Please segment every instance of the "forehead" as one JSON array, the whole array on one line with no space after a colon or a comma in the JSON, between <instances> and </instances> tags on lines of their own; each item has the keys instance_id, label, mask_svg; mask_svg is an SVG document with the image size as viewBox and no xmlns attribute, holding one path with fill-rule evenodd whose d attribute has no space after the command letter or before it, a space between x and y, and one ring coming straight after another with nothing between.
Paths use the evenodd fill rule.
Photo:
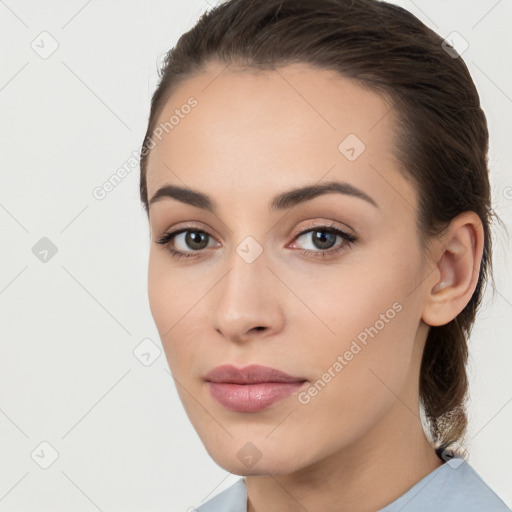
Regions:
<instances>
[{"instance_id":1,"label":"forehead","mask_svg":"<svg viewBox=\"0 0 512 512\"><path fill-rule=\"evenodd\" d=\"M399 163L394 159L395 129L394 110L387 98L333 71L315 68L305 64L296 64L264 71L211 62L202 72L180 84L161 111L155 126L158 132L148 159L147 185L149 198L162 186L169 183L210 191L214 195L227 187L242 194L245 187L255 193L289 188L290 183L300 185L327 179L339 179L374 192L376 196L389 196L389 201L406 201L409 205L402 205L410 213L414 192L398 171Z\"/></svg>"}]
</instances>

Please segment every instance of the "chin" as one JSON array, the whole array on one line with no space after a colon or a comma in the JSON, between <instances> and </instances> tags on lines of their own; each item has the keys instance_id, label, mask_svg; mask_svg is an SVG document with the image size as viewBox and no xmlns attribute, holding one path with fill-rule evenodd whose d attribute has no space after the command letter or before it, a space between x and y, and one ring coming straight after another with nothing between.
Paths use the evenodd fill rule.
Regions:
<instances>
[{"instance_id":1,"label":"chin","mask_svg":"<svg viewBox=\"0 0 512 512\"><path fill-rule=\"evenodd\" d=\"M292 473L300 469L303 465L297 458L297 454L302 448L296 447L289 453L282 449L277 449L264 440L252 442L250 441L237 441L233 438L229 444L214 444L216 446L205 444L205 447L210 456L220 467L233 474L242 476L261 475L283 475Z\"/></svg>"}]
</instances>

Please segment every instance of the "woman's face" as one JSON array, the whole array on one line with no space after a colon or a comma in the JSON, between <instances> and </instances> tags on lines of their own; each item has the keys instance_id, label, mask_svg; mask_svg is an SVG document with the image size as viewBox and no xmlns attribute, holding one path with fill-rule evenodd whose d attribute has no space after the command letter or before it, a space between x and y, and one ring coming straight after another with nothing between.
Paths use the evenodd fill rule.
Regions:
<instances>
[{"instance_id":1,"label":"woman's face","mask_svg":"<svg viewBox=\"0 0 512 512\"><path fill-rule=\"evenodd\" d=\"M371 445L404 433L403 427L417 420L418 377L421 354L428 327L421 321L427 268L423 266L415 222L417 199L414 187L402 177L392 153L394 130L391 108L381 96L331 72L297 64L264 72L211 64L202 73L185 82L172 94L159 118L154 144L148 163L147 183L149 200L165 185L183 188L208 197L209 203L191 194L162 196L150 205L151 241L148 290L150 306L181 400L192 423L210 455L222 467L235 474L292 473L321 460L338 450L360 457L363 444L371 452ZM230 401L234 385L211 385L204 378L213 368L227 363L241 368L253 363L275 368L304 381L292 386L274 385L275 389L294 391L258 410L249 408L267 399L268 386L253 387L253 401L234 402L233 408L219 402L210 390L216 388ZM299 188L339 183L327 193L290 193ZM167 233L184 229L165 245L156 243ZM186 254L180 257L172 256L171 249Z\"/></svg>"}]
</instances>

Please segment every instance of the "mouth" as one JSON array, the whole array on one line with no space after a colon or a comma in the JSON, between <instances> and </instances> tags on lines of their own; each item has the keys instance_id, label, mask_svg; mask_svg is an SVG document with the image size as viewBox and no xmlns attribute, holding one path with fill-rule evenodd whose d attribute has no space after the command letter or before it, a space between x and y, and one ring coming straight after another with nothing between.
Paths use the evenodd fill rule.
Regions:
<instances>
[{"instance_id":1,"label":"mouth","mask_svg":"<svg viewBox=\"0 0 512 512\"><path fill-rule=\"evenodd\" d=\"M205 375L204 380L211 382L217 382L239 384L251 384L275 382L277 383L302 382L306 380L304 377L293 376L283 371L271 367L253 364L240 368L230 364L225 364L215 368Z\"/></svg>"},{"instance_id":2,"label":"mouth","mask_svg":"<svg viewBox=\"0 0 512 512\"><path fill-rule=\"evenodd\" d=\"M293 376L274 368L258 365L252 365L242 368L238 368L232 365L224 365L215 368L204 377L212 397L229 410L239 412L258 412L287 397L297 392L308 382L305 378Z\"/></svg>"}]
</instances>

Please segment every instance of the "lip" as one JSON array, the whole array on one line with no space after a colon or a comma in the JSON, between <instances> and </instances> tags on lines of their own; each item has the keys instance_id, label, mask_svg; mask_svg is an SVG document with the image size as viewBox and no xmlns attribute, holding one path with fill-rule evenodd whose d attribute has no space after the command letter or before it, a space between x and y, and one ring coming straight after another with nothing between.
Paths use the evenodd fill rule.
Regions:
<instances>
[{"instance_id":1,"label":"lip","mask_svg":"<svg viewBox=\"0 0 512 512\"><path fill-rule=\"evenodd\" d=\"M308 381L302 377L292 376L274 368L254 364L241 368L228 364L217 367L205 375L204 379L207 383L211 395L223 406L233 411L240 412L256 412L266 408L276 402L285 398L298 391Z\"/></svg>"},{"instance_id":2,"label":"lip","mask_svg":"<svg viewBox=\"0 0 512 512\"><path fill-rule=\"evenodd\" d=\"M211 382L216 382L240 384L251 384L269 382L279 383L288 382L302 382L306 380L304 377L292 376L282 371L271 367L253 364L240 368L230 364L225 364L215 368L205 375L204 379Z\"/></svg>"}]
</instances>

